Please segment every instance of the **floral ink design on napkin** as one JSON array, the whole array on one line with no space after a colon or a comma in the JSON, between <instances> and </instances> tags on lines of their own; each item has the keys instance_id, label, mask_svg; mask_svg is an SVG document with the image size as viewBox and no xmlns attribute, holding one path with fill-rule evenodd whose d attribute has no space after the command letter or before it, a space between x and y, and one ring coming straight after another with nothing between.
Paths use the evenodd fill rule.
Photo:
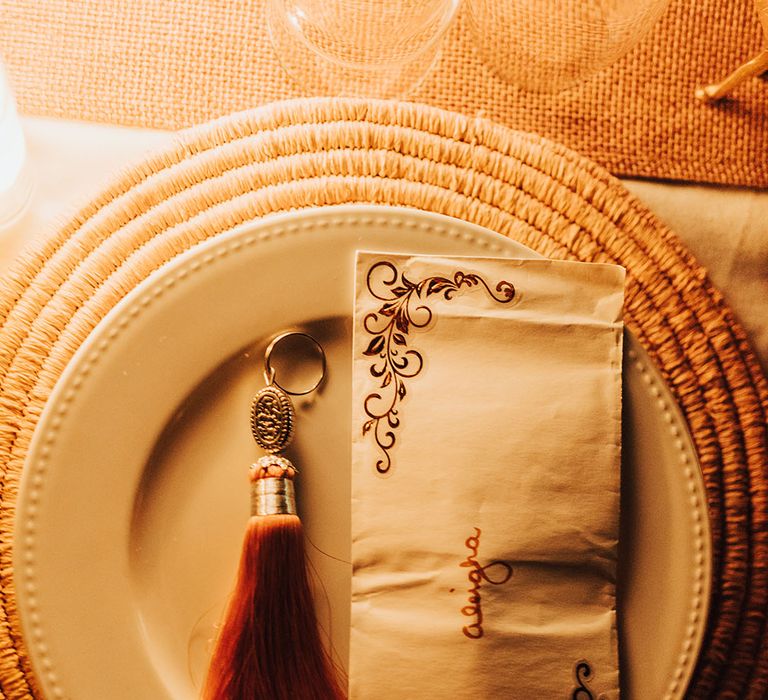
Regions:
<instances>
[{"instance_id":1,"label":"floral ink design on napkin","mask_svg":"<svg viewBox=\"0 0 768 700\"><path fill-rule=\"evenodd\" d=\"M516 289L510 281L502 280L497 283L494 291L480 275L457 270L452 277L429 276L416 283L411 281L390 262L385 260L374 263L369 269L366 278L367 289L374 298L383 302L379 309L366 315L363 322L364 329L372 337L363 354L375 359L368 370L373 377L380 380L379 389L364 397L364 410L368 419L362 425L362 435L372 434L382 456L376 463L377 472L383 475L388 473L392 465L390 451L397 441L396 431L400 424L398 405L407 394L405 381L418 375L423 367L423 357L419 351L408 347L408 333L412 328L424 329L432 322L434 312L425 304L431 296L440 295L449 302L463 288L483 288L491 298L501 304L508 304L515 299Z\"/></svg>"}]
</instances>

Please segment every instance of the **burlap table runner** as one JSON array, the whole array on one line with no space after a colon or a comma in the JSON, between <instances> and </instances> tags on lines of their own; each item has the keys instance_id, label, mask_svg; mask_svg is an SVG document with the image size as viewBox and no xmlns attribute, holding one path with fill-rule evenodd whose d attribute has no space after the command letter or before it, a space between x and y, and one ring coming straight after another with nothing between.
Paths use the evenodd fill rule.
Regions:
<instances>
[{"instance_id":1,"label":"burlap table runner","mask_svg":"<svg viewBox=\"0 0 768 700\"><path fill-rule=\"evenodd\" d=\"M641 46L603 74L557 97L520 92L491 75L475 54L464 11L448 37L438 66L412 98L474 116L479 112L509 126L551 137L598 161L615 174L768 187L768 86L756 79L738 89L733 100L714 106L700 105L692 95L695 87L723 76L759 50L763 38L751 0L673 0L661 22ZM265 31L264 0L233 2L229 0L103 0L87 3L70 0L0 0L0 55L6 61L23 112L146 127L177 128L298 94L279 68Z\"/></svg>"},{"instance_id":2,"label":"burlap table runner","mask_svg":"<svg viewBox=\"0 0 768 700\"><path fill-rule=\"evenodd\" d=\"M768 638L765 627L768 586L767 436L768 384L738 323L705 273L674 235L603 169L559 145L482 120L413 104L323 100L280 104L232 116L181 134L169 148L128 170L60 229L20 259L0 295L0 697L27 698L34 695L34 683L19 625L13 584L12 547L15 499L27 449L43 405L70 358L101 318L127 293L155 269L195 243L271 213L299 207L361 202L410 206L458 217L499 231L550 257L619 263L628 269L625 320L661 369L687 418L704 472L713 536L713 598L703 650L689 693L691 698L764 698L768 689Z\"/></svg>"}]
</instances>

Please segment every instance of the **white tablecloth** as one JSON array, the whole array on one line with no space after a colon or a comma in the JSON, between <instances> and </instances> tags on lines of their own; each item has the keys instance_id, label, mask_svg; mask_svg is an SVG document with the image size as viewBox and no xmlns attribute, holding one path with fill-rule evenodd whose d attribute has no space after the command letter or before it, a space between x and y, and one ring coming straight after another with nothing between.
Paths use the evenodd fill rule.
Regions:
<instances>
[{"instance_id":1,"label":"white tablecloth","mask_svg":"<svg viewBox=\"0 0 768 700\"><path fill-rule=\"evenodd\" d=\"M747 330L764 366L768 369L768 191L625 180L625 185L677 233L710 273ZM100 190L117 171L141 159L143 154L167 144L172 132L137 129L51 119L25 118L24 126L35 189L31 204L25 215L11 227L0 231L0 272L4 271L23 246L37 237L44 236Z\"/></svg>"}]
</instances>

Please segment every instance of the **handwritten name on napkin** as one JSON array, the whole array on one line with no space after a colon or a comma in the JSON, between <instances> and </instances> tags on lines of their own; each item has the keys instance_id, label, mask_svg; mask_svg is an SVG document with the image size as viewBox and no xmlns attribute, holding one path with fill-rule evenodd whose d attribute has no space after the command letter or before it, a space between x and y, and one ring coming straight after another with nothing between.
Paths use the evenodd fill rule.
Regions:
<instances>
[{"instance_id":1,"label":"handwritten name on napkin","mask_svg":"<svg viewBox=\"0 0 768 700\"><path fill-rule=\"evenodd\" d=\"M470 570L468 574L469 585L467 605L461 608L462 615L473 618L473 622L462 627L463 634L471 639L479 639L483 637L484 633L482 625L483 620L481 586L484 581L493 585L501 585L509 581L513 573L511 565L507 562L495 560L483 566L478 562L481 533L480 528L474 527L474 534L465 540L465 546L471 551L466 558L460 563L460 567L468 567ZM493 578L489 571L493 569L501 569L500 578Z\"/></svg>"}]
</instances>

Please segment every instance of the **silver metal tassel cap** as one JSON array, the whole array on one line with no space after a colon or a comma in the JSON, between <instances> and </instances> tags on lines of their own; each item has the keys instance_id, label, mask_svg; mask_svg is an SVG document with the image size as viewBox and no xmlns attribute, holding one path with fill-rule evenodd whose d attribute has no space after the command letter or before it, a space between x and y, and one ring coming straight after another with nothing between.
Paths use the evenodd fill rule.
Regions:
<instances>
[{"instance_id":1,"label":"silver metal tassel cap","mask_svg":"<svg viewBox=\"0 0 768 700\"><path fill-rule=\"evenodd\" d=\"M251 516L284 515L297 515L293 480L283 477L264 477L252 482L251 493Z\"/></svg>"},{"instance_id":2,"label":"silver metal tassel cap","mask_svg":"<svg viewBox=\"0 0 768 700\"><path fill-rule=\"evenodd\" d=\"M251 516L297 514L293 478L297 471L289 459L276 455L266 455L258 460L251 468Z\"/></svg>"}]
</instances>

